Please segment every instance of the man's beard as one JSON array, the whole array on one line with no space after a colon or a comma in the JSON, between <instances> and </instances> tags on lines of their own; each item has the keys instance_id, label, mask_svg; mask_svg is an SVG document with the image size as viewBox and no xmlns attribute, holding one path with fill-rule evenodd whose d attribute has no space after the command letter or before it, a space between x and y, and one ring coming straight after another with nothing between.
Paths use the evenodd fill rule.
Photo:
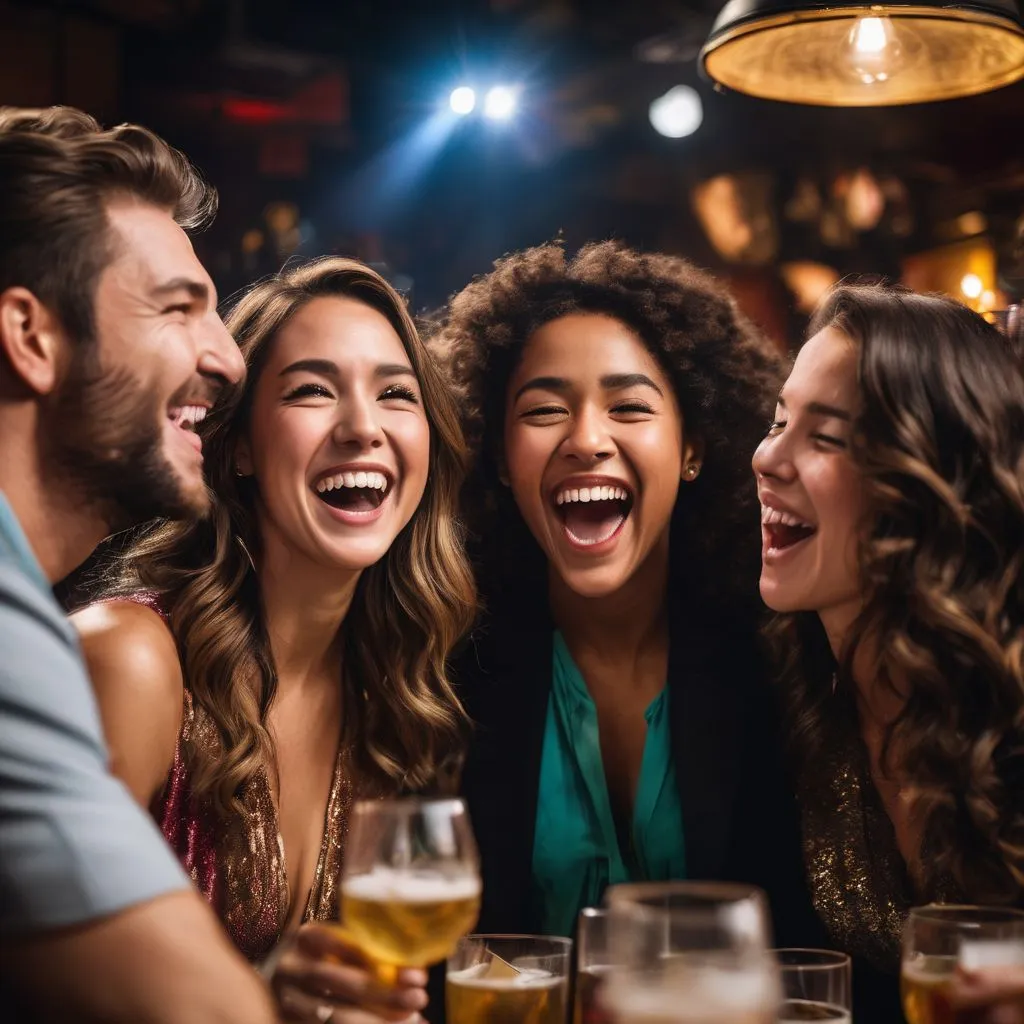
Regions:
<instances>
[{"instance_id":1,"label":"man's beard","mask_svg":"<svg viewBox=\"0 0 1024 1024\"><path fill-rule=\"evenodd\" d=\"M66 378L54 395L43 424L42 442L47 472L55 475L51 479L66 489L69 500L94 510L114 533L155 518L183 519L201 516L209 509L204 489L192 494L183 484L162 451L162 420L167 413L154 389L146 391L126 367L104 371L98 362L94 343L84 342L74 356Z\"/></svg>"}]
</instances>

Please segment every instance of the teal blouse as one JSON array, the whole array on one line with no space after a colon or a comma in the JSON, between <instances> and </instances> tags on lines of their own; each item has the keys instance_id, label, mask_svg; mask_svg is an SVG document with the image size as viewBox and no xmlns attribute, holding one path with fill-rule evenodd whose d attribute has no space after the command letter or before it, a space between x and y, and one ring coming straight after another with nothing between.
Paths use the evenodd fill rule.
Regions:
<instances>
[{"instance_id":1,"label":"teal blouse","mask_svg":"<svg viewBox=\"0 0 1024 1024\"><path fill-rule=\"evenodd\" d=\"M606 886L627 881L685 879L685 850L680 801L671 751L667 690L663 690L646 709L647 732L631 825L631 850L621 851L605 779L600 746L596 707L560 633L554 635L552 687L545 726L532 864L533 898L542 934L572 936L580 909L600 904Z\"/></svg>"}]
</instances>

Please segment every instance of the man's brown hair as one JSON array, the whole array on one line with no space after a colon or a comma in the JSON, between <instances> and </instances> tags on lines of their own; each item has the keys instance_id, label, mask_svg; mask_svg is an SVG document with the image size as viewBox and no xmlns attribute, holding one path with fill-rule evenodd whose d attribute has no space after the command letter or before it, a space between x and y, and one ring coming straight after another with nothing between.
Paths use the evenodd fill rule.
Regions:
<instances>
[{"instance_id":1,"label":"man's brown hair","mask_svg":"<svg viewBox=\"0 0 1024 1024\"><path fill-rule=\"evenodd\" d=\"M14 285L27 288L59 317L64 328L75 341L92 338L94 327L93 300L99 275L114 257L116 243L106 217L105 204L118 197L131 197L169 211L177 223L186 230L203 228L214 218L218 197L183 154L143 127L126 124L104 131L92 117L70 106L44 109L0 108L0 293Z\"/></svg>"}]
</instances>

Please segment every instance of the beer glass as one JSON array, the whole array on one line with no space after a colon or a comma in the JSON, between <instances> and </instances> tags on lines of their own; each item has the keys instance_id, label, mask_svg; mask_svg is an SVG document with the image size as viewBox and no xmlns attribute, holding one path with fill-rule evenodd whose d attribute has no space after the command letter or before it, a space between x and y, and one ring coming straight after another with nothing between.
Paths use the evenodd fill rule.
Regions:
<instances>
[{"instance_id":1,"label":"beer glass","mask_svg":"<svg viewBox=\"0 0 1024 1024\"><path fill-rule=\"evenodd\" d=\"M609 1024L610 1019L598 997L598 991L610 965L610 953L608 947L608 913L606 909L586 908L579 915L576 944L577 960L577 971L575 982L573 1024Z\"/></svg>"},{"instance_id":2,"label":"beer glass","mask_svg":"<svg viewBox=\"0 0 1024 1024\"><path fill-rule=\"evenodd\" d=\"M1024 964L1024 912L1006 908L933 904L912 909L904 930L901 976L901 991L904 1013L909 1024L946 1024L956 1019L944 996L959 965L969 969Z\"/></svg>"},{"instance_id":3,"label":"beer glass","mask_svg":"<svg viewBox=\"0 0 1024 1024\"><path fill-rule=\"evenodd\" d=\"M474 927L479 911L481 887L477 852L465 806L460 799L407 799L357 802L353 808L340 888L342 927L364 952L383 965L423 967L447 958L461 937Z\"/></svg>"},{"instance_id":4,"label":"beer glass","mask_svg":"<svg viewBox=\"0 0 1024 1024\"><path fill-rule=\"evenodd\" d=\"M566 938L518 935L470 935L462 940L448 961L446 979L447 1024L566 1024L568 978L571 961L572 941Z\"/></svg>"},{"instance_id":5,"label":"beer glass","mask_svg":"<svg viewBox=\"0 0 1024 1024\"><path fill-rule=\"evenodd\" d=\"M839 952L812 949L788 948L774 951L779 964L783 1000L778 1017L780 1024L795 1024L807 1021L833 1022L833 1024L850 1024L852 1015L851 976L851 961L847 955Z\"/></svg>"},{"instance_id":6,"label":"beer glass","mask_svg":"<svg viewBox=\"0 0 1024 1024\"><path fill-rule=\"evenodd\" d=\"M781 999L778 965L770 949L769 915L763 892L748 886L710 882L634 883L608 889L610 966L602 990L602 1000L614 1020L627 1024L774 1024Z\"/></svg>"}]
</instances>

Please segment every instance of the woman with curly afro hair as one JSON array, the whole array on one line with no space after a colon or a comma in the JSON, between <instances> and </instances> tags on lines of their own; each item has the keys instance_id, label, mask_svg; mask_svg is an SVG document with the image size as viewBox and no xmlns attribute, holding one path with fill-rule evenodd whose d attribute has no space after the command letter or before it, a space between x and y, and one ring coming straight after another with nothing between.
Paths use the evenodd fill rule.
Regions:
<instances>
[{"instance_id":1,"label":"woman with curly afro hair","mask_svg":"<svg viewBox=\"0 0 1024 1024\"><path fill-rule=\"evenodd\" d=\"M762 508L763 558L760 589L766 603L780 615L772 628L786 657L784 677L797 762L806 861L814 900L835 944L889 974L890 1011L861 1019L898 1020L896 978L900 962L900 934L910 906L934 901L1024 906L1024 366L1009 340L975 313L950 299L873 286L838 288L821 307L780 396L774 424L753 459ZM963 994L981 998L992 979L972 978Z\"/></svg>"},{"instance_id":2,"label":"woman with curly afro hair","mask_svg":"<svg viewBox=\"0 0 1024 1024\"><path fill-rule=\"evenodd\" d=\"M486 611L455 675L477 728L463 779L481 849L484 879L481 929L572 935L580 908L600 903L605 886L634 879L722 878L760 883L770 891L779 934L792 942L811 941L794 926L813 917L803 887L794 805L778 771L770 694L757 649L757 508L748 455L763 434L781 378L779 361L717 282L681 258L636 252L614 242L588 245L570 260L557 243L507 256L453 298L434 341L459 390L476 459L467 499Z\"/></svg>"}]
</instances>

